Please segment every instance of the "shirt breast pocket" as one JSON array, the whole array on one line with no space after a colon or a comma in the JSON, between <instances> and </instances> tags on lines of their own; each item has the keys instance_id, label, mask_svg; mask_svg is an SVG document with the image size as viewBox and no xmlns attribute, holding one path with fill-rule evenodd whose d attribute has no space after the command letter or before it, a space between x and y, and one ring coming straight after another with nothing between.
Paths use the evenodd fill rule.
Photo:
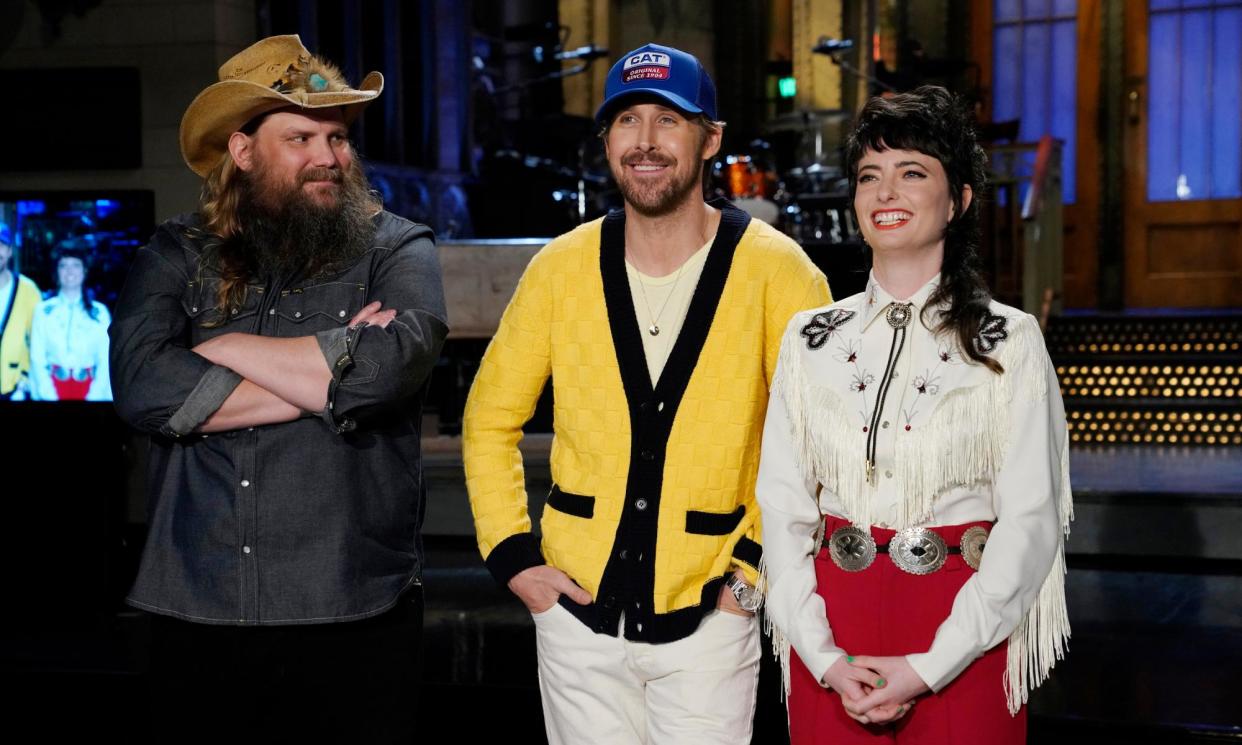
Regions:
<instances>
[{"instance_id":1,"label":"shirt breast pocket","mask_svg":"<svg viewBox=\"0 0 1242 745\"><path fill-rule=\"evenodd\" d=\"M255 317L263 300L264 287L256 285L248 285L241 300L222 307L219 298L221 283L219 277L189 281L181 300L184 311L191 320L192 328L192 341L196 344L221 334L240 331L247 332L253 330Z\"/></svg>"},{"instance_id":2,"label":"shirt breast pocket","mask_svg":"<svg viewBox=\"0 0 1242 745\"><path fill-rule=\"evenodd\" d=\"M339 281L329 281L313 285L282 291L275 309L281 320L282 335L301 336L342 326L350 321L365 304L367 286L362 283Z\"/></svg>"}]
</instances>

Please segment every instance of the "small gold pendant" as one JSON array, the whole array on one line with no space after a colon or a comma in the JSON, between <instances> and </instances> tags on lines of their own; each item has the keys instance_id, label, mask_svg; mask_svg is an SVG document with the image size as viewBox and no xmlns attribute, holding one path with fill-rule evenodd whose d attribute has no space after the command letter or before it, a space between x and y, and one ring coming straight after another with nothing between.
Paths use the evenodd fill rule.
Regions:
<instances>
[{"instance_id":1,"label":"small gold pendant","mask_svg":"<svg viewBox=\"0 0 1242 745\"><path fill-rule=\"evenodd\" d=\"M658 325L653 323L648 329L648 333L652 336L658 336L660 332Z\"/></svg>"}]
</instances>

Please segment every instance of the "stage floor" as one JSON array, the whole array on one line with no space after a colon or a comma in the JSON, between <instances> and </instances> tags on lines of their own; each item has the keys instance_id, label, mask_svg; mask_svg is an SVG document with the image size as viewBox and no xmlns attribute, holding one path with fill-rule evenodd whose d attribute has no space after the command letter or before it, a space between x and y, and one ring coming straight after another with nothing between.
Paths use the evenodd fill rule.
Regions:
<instances>
[{"instance_id":1,"label":"stage floor","mask_svg":"<svg viewBox=\"0 0 1242 745\"><path fill-rule=\"evenodd\" d=\"M1242 660L1242 560L1230 557L1242 549L1233 526L1242 512L1242 448L1109 448L1073 449L1070 464L1079 515L1069 544L1067 590L1073 632L1069 654L1031 699L1031 743L1049 745L1218 742L1242 736L1242 716L1236 706ZM525 610L486 573L473 542L456 438L433 438L427 444L427 475L430 494L427 554L423 717L469 741L503 736L508 742L543 742L531 620ZM146 618L117 604L112 610L42 618L11 614L0 640L0 683L14 693L11 709L19 723L34 726L50 741L106 735L122 742L146 742L140 731L147 692ZM766 656L757 710L755 744L778 745L786 741L775 664ZM524 443L529 490L537 497L548 492L548 436L532 436ZM142 542L142 526L132 526L126 538L135 549ZM476 716L482 703L490 715Z\"/></svg>"}]
</instances>

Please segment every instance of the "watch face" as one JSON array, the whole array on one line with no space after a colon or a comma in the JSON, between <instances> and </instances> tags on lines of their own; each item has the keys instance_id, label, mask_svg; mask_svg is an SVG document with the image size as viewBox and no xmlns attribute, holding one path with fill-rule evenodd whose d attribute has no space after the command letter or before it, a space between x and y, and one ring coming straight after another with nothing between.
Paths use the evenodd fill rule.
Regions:
<instances>
[{"instance_id":1,"label":"watch face","mask_svg":"<svg viewBox=\"0 0 1242 745\"><path fill-rule=\"evenodd\" d=\"M752 612L757 610L760 606L762 601L762 597L755 588L748 585L738 585L736 588L736 597L740 607L744 610Z\"/></svg>"}]
</instances>

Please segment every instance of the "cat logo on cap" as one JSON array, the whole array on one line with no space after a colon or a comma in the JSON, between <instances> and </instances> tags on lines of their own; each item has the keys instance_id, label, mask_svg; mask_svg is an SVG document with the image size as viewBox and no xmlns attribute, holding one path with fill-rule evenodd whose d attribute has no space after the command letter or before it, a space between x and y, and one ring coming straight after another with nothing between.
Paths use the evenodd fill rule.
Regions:
<instances>
[{"instance_id":1,"label":"cat logo on cap","mask_svg":"<svg viewBox=\"0 0 1242 745\"><path fill-rule=\"evenodd\" d=\"M627 84L637 80L667 80L670 75L671 57L667 54L650 51L645 51L633 55L625 61L622 74L622 83Z\"/></svg>"}]
</instances>

